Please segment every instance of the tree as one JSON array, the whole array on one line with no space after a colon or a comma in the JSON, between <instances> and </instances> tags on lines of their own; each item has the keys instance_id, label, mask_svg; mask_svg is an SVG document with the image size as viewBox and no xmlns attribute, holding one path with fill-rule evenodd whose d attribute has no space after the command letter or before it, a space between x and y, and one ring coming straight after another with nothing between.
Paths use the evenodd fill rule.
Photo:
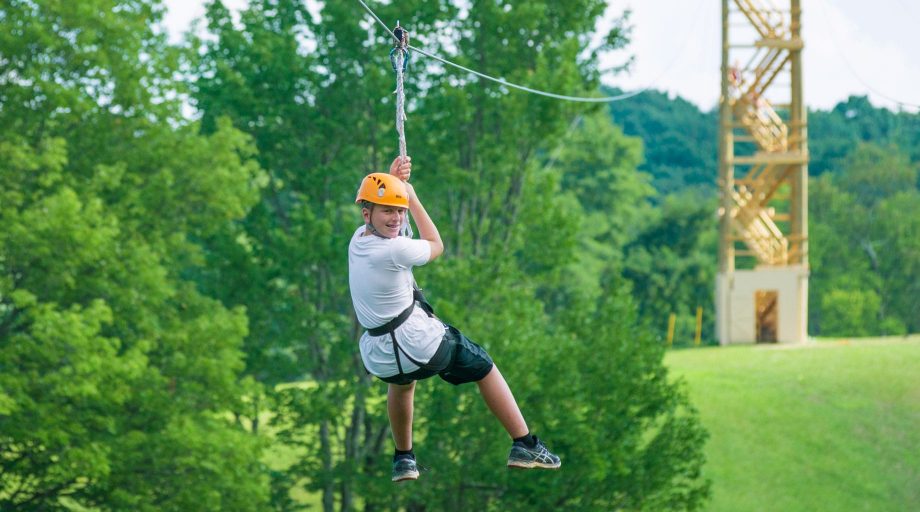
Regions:
<instances>
[{"instance_id":1,"label":"tree","mask_svg":"<svg viewBox=\"0 0 920 512\"><path fill-rule=\"evenodd\" d=\"M855 201L851 195L844 192L834 185L829 174L809 180L809 203L810 214L809 237L809 261L811 269L809 280L809 331L816 334L824 333L823 320L824 297L834 290L849 290L856 291L868 288L874 288L868 259L860 256L860 251L853 249L851 241L848 236L849 230L841 231L841 226L847 226L855 216L853 209Z\"/></svg>"},{"instance_id":2,"label":"tree","mask_svg":"<svg viewBox=\"0 0 920 512\"><path fill-rule=\"evenodd\" d=\"M920 281L913 276L920 275L920 239L917 235L920 231L920 190L898 192L883 201L879 206L879 217L884 220L878 224L878 234L881 250L885 256L879 264L879 272L887 277L882 306L886 317L896 321L889 323L885 330L892 333L909 332L913 333L920 332Z\"/></svg>"},{"instance_id":3,"label":"tree","mask_svg":"<svg viewBox=\"0 0 920 512\"><path fill-rule=\"evenodd\" d=\"M667 93L651 90L624 101L611 103L609 107L610 114L616 124L622 126L625 134L640 138L644 144L644 161L639 169L653 176L653 184L662 197L691 188L703 195L713 195L715 191L715 178L717 166L717 141L718 115L716 110L704 113L696 106L679 97L669 98ZM609 94L620 94L620 89L610 89Z\"/></svg>"},{"instance_id":4,"label":"tree","mask_svg":"<svg viewBox=\"0 0 920 512\"><path fill-rule=\"evenodd\" d=\"M237 428L226 416L246 391L238 379L242 364L240 346L248 326L243 310L225 308L199 291L183 274L201 265L201 249L196 240L244 215L258 196L260 170L248 159L253 149L247 137L223 123L209 136L198 135L198 127L183 121L173 82L176 53L153 28L162 12L155 2L97 0L90 2L7 2L0 8L2 68L0 75L0 224L0 415L0 507L4 510L65 510L82 507L103 510L258 510L268 503L268 489L258 462L261 442Z\"/></svg>"},{"instance_id":5,"label":"tree","mask_svg":"<svg viewBox=\"0 0 920 512\"><path fill-rule=\"evenodd\" d=\"M389 37L356 6L334 1L321 5L315 19L296 1L264 0L251 3L235 27L219 1L207 11L211 38L191 43L201 53L194 93L206 129L223 114L253 137L271 182L260 203L242 223L243 234L219 233L207 241L211 272L199 274L201 286L230 306L243 303L253 322L247 342L247 373L276 389L260 407L272 409L271 430L283 451L297 454L296 460L275 468L273 496L279 510L296 510L289 492L301 488L322 494L323 510L422 508L453 510L526 505L498 497L519 496L527 484L511 481L502 463L508 441L475 395L427 382L420 386L416 407L427 414L416 423L420 457L439 469L430 486L395 495L388 478L390 445L381 386L364 375L354 344L360 330L351 314L343 257L347 241L360 221L353 203L355 186L368 170L384 170L395 153L393 77L387 57ZM407 81L409 150L415 165L414 179L450 250L448 258L415 273L444 319L452 319L484 342L501 363L533 423L564 447L574 445L576 428L567 434L554 404L573 399L546 366L560 354L557 339L573 340L584 333L573 328L598 308L589 300L580 315L544 300L564 265L576 260L583 211L575 194L561 191L559 173L544 169L572 120L592 109L516 92L413 56ZM577 2L404 2L372 6L384 20L399 20L411 31L414 44L481 71L540 88L575 93L597 89L595 55L584 51L605 2L584 0ZM619 502L641 509L642 499L670 499L686 508L698 507L702 493L679 499L684 476L695 490L706 488L698 476L699 458L690 455L686 467L671 460L644 459L627 449L621 460L644 460L660 477L624 490ZM617 185L643 190L641 180L626 179L636 144L617 140L625 152L604 156L598 172L614 172L613 187L628 205L636 199ZM640 378L631 389L648 394L648 401L684 409L686 402L660 378L660 389ZM578 501L569 491L587 474L573 468L566 483L536 498L536 508ZM651 438L669 415L669 406L650 406L632 432ZM659 348L635 356L648 362L642 375L662 377ZM674 445L696 451L702 438L674 434ZM487 453L499 458L497 464L467 465ZM570 377L602 381L610 377L596 371L581 378L568 371ZM691 433L699 424L689 413L680 416ZM599 460L595 471L611 471L610 461ZM591 122L619 138L615 131L595 118ZM616 347L622 341L607 338L596 341ZM246 242L235 247L234 235ZM592 398L578 395L579 405Z\"/></svg>"},{"instance_id":6,"label":"tree","mask_svg":"<svg viewBox=\"0 0 920 512\"><path fill-rule=\"evenodd\" d=\"M251 134L259 150L258 160L271 179L260 202L240 225L241 232L225 231L208 238L208 271L198 275L199 283L229 306L244 305L252 322L246 342L246 373L267 386L267 395L238 411L256 431L265 412L273 413L271 430L285 447L304 450L308 456L274 469L274 505L283 511L292 508L288 491L305 483L311 492L321 492L324 510L332 510L337 493L343 510L352 509L357 488L368 491L361 479L365 473L380 474L375 462L388 432L385 414L367 403L375 398L354 347L359 328L351 312L344 250L359 218L352 205L357 184L367 169L381 170L394 154L379 141L392 125L392 106L381 102L392 90L391 72L361 46L370 34L357 23L355 5L331 2L322 6L322 22L313 19L302 2L290 0L253 1L241 14L241 26L234 26L228 10L218 1L208 6L208 29L215 38L191 42L197 56L193 100L201 111L206 132L223 116L231 117L235 125ZM431 7L419 3L401 6L418 16L402 23L421 29ZM305 379L317 385L307 389L275 386ZM385 54L384 36L375 36ZM307 52L305 40L317 46Z\"/></svg>"},{"instance_id":7,"label":"tree","mask_svg":"<svg viewBox=\"0 0 920 512\"><path fill-rule=\"evenodd\" d=\"M858 331L865 334L899 334L916 329L915 312L920 291L911 277L918 264L915 249L916 213L918 204L917 167L895 148L887 148L866 144L857 147L841 169L812 180L811 197L812 276L811 280L810 317L816 332L824 334L842 334L845 329L852 327L852 319L843 321L841 308L847 305L847 297L853 296L854 316L863 320L869 316L873 319ZM825 315L830 322L829 331L824 328Z\"/></svg>"},{"instance_id":8,"label":"tree","mask_svg":"<svg viewBox=\"0 0 920 512\"><path fill-rule=\"evenodd\" d=\"M822 334L826 336L867 336L877 333L873 327L879 314L880 302L878 295L873 290L852 290L834 289L821 297L821 320Z\"/></svg>"},{"instance_id":9,"label":"tree","mask_svg":"<svg viewBox=\"0 0 920 512\"><path fill-rule=\"evenodd\" d=\"M914 162L920 161L920 153L915 142L920 136L920 115L907 112L892 112L886 109L874 107L865 96L851 96L845 101L839 103L829 111L809 111L809 171L812 176L819 176L826 172L840 172L852 150L862 143L871 143L880 146L896 146Z\"/></svg>"},{"instance_id":10,"label":"tree","mask_svg":"<svg viewBox=\"0 0 920 512\"><path fill-rule=\"evenodd\" d=\"M687 319L694 317L696 307L702 307L706 318L713 318L713 285L716 267L715 260L717 233L714 198L702 198L690 191L666 197L660 208L650 213L637 236L626 245L624 276L633 284L641 316L654 330L660 339L665 338L668 314L674 313ZM712 322L706 322L703 336L712 339Z\"/></svg>"}]
</instances>

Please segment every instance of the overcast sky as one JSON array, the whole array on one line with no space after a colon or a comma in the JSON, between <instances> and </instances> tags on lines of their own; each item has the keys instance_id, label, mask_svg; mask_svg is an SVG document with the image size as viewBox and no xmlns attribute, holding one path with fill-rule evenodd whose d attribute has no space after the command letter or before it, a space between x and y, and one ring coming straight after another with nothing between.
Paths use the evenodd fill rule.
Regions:
<instances>
[{"instance_id":1,"label":"overcast sky","mask_svg":"<svg viewBox=\"0 0 920 512\"><path fill-rule=\"evenodd\" d=\"M813 109L828 109L851 94L868 95L875 105L917 112L920 108L920 0L801 0L803 12L802 27L804 41L803 66L806 104ZM706 109L714 107L718 98L720 83L721 3L717 0L611 0L607 16L617 16L625 9L631 9L634 28L629 52L636 56L632 74L611 76L604 81L627 90L649 87L679 95ZM175 41L188 29L192 19L203 14L204 0L164 0L167 7L166 25ZM240 9L248 0L223 0L230 9ZM612 55L601 63L608 66L622 60L623 55ZM360 5L355 1L355 18L366 16ZM787 0L760 0L765 3L788 5ZM551 91L565 95L569 91Z\"/></svg>"}]
</instances>

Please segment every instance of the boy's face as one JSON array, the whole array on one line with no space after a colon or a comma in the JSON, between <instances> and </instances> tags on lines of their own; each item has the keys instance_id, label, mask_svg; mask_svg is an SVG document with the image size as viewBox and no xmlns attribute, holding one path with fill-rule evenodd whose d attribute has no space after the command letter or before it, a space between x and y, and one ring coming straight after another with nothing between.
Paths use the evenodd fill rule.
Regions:
<instances>
[{"instance_id":1,"label":"boy's face","mask_svg":"<svg viewBox=\"0 0 920 512\"><path fill-rule=\"evenodd\" d=\"M406 215L406 208L382 205L374 205L371 209L363 208L362 211L364 217L365 223L372 225L381 236L388 238L394 238L398 235Z\"/></svg>"}]
</instances>

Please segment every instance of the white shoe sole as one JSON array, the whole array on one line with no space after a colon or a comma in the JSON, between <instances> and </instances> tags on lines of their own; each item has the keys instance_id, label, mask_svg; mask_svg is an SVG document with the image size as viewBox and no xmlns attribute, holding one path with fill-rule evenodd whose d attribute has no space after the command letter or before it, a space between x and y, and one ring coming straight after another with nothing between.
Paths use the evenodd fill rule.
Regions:
<instances>
[{"instance_id":1,"label":"white shoe sole","mask_svg":"<svg viewBox=\"0 0 920 512\"><path fill-rule=\"evenodd\" d=\"M543 463L535 461L509 461L507 465L509 468L530 469L538 468L547 469L559 469L561 466L561 462L554 465L550 465Z\"/></svg>"},{"instance_id":2,"label":"white shoe sole","mask_svg":"<svg viewBox=\"0 0 920 512\"><path fill-rule=\"evenodd\" d=\"M419 476L418 471L414 473L410 473L399 477L395 477L390 480L395 483L400 482L413 480L417 480Z\"/></svg>"}]
</instances>

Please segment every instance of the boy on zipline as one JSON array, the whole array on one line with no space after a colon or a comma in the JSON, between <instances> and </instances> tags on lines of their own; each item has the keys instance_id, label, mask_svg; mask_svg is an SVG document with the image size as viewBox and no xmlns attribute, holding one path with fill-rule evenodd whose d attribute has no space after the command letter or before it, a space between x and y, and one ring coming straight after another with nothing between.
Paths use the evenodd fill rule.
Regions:
<instances>
[{"instance_id":1,"label":"boy on zipline","mask_svg":"<svg viewBox=\"0 0 920 512\"><path fill-rule=\"evenodd\" d=\"M388 384L387 409L395 444L392 481L415 480L419 475L413 451L412 434L415 382L436 375L454 385L476 382L487 405L513 439L507 466L519 468L560 468L561 462L538 438L530 433L509 387L487 352L456 329L437 318L415 285L411 267L426 264L442 254L444 247L437 228L426 211L408 180L411 173L410 158L397 157L391 165L389 174L372 172L362 181L355 202L361 204L365 224L357 229L349 244L349 284L357 319L367 330L360 338L360 351L365 369ZM421 240L399 236L408 209L414 217Z\"/></svg>"}]
</instances>

